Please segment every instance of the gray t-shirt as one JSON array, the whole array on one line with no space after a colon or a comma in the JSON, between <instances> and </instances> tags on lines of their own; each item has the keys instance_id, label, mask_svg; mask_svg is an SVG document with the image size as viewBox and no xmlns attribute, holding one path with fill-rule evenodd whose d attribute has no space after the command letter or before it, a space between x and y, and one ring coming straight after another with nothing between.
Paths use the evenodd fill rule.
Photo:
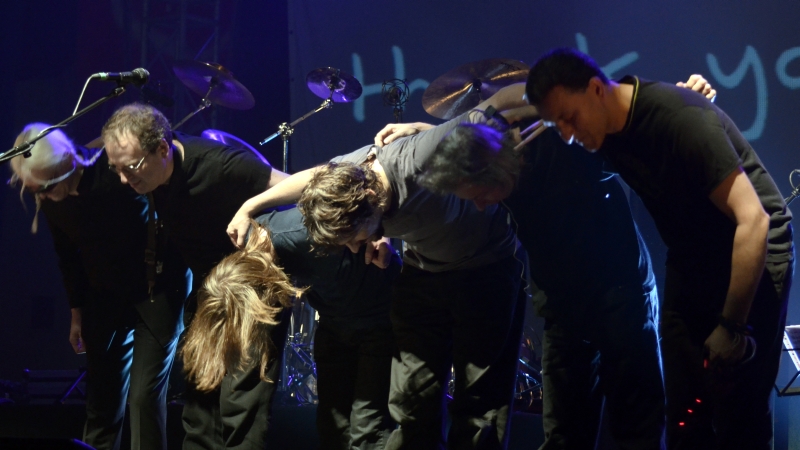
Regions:
<instances>
[{"instance_id":1,"label":"gray t-shirt","mask_svg":"<svg viewBox=\"0 0 800 450\"><path fill-rule=\"evenodd\" d=\"M346 155L333 158L335 162L364 163L373 147L391 185L391 208L382 221L385 236L404 240L406 244L405 263L423 270L434 272L475 268L498 261L513 254L518 246L515 234L509 225L510 218L505 210L496 206L487 207L483 212L479 211L471 201L462 200L453 195L440 196L425 189L417 183L417 178L427 160L433 153L439 141L459 123L469 121L469 113L465 113L439 126L412 136L400 139L384 147L366 146Z\"/></svg>"}]
</instances>

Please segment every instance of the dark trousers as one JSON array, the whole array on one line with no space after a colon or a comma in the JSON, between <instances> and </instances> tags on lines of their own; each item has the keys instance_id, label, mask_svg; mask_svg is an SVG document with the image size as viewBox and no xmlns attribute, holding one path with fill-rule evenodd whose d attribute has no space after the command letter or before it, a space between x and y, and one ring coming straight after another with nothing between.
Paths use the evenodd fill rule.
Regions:
<instances>
[{"instance_id":1,"label":"dark trousers","mask_svg":"<svg viewBox=\"0 0 800 450\"><path fill-rule=\"evenodd\" d=\"M506 445L526 299L524 291L522 255L518 254L501 261L475 269L430 273L406 265L394 285L391 316L398 352L393 360L389 404L391 415L399 425L390 438L386 448L423 450L445 448L445 392L452 365L454 369L455 385L453 399L449 406L452 422L447 441L448 449L501 449Z\"/></svg>"},{"instance_id":2,"label":"dark trousers","mask_svg":"<svg viewBox=\"0 0 800 450\"><path fill-rule=\"evenodd\" d=\"M316 363L318 396L317 417L317 428L322 449L341 450L379 450L384 448L389 435L395 427L388 410L389 385L392 356L395 348L393 335L388 321L366 329L354 330L341 324L328 321L323 317L315 334L314 355Z\"/></svg>"},{"instance_id":3,"label":"dark trousers","mask_svg":"<svg viewBox=\"0 0 800 450\"><path fill-rule=\"evenodd\" d=\"M110 341L103 339L95 341L90 337L92 333L85 334L87 350L87 402L86 409L87 419L82 440L98 450L119 448L127 399L130 405L131 449L166 449L166 399L169 375L174 358L177 338L170 342L166 347L162 346L143 322L139 320L130 327L122 327L114 331ZM88 317L84 313L84 323Z\"/></svg>"},{"instance_id":4,"label":"dark trousers","mask_svg":"<svg viewBox=\"0 0 800 450\"><path fill-rule=\"evenodd\" d=\"M266 448L266 437L270 416L271 405L280 372L280 363L285 343L288 324L286 309L283 314L280 323L272 328L270 335L274 345L268 366L267 375L271 382L260 380L260 366L254 365L244 370L226 374L219 388L207 393L197 391L192 383L188 382L182 418L185 434L183 449L199 449L214 450L218 449L259 450Z\"/></svg>"},{"instance_id":5,"label":"dark trousers","mask_svg":"<svg viewBox=\"0 0 800 450\"><path fill-rule=\"evenodd\" d=\"M545 441L540 450L567 449L582 450L595 448L604 398L611 434L621 450L637 449L657 450L662 448L664 431L664 392L656 322L658 303L656 291L646 292L639 286L621 286L613 289L603 295L576 304L568 319L562 321L550 320L546 322L543 340L543 421Z\"/></svg>"},{"instance_id":6,"label":"dark trousers","mask_svg":"<svg viewBox=\"0 0 800 450\"><path fill-rule=\"evenodd\" d=\"M770 395L777 375L786 316L786 310L794 262L780 264L768 263L769 269L764 271L748 317L757 346L755 357L750 361L723 373L704 368L704 342L718 324L729 277L699 276L668 266L662 320L662 344L667 400L667 441L669 449L769 450L772 433Z\"/></svg>"}]
</instances>

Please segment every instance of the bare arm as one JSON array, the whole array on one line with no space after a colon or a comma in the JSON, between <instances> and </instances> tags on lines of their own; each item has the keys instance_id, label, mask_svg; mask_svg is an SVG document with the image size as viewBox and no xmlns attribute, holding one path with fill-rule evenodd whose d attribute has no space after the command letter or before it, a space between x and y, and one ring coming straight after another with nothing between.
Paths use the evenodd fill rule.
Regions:
<instances>
[{"instance_id":1,"label":"bare arm","mask_svg":"<svg viewBox=\"0 0 800 450\"><path fill-rule=\"evenodd\" d=\"M714 205L736 224L732 254L731 278L722 314L728 320L746 324L754 296L765 266L769 217L763 208L755 190L744 172L739 168L724 180L709 196ZM730 337L730 333L719 325L706 342L712 360L718 357L727 362L734 362L740 359L745 349L741 345L737 346L724 342L724 337Z\"/></svg>"},{"instance_id":2,"label":"bare arm","mask_svg":"<svg viewBox=\"0 0 800 450\"><path fill-rule=\"evenodd\" d=\"M270 179L268 185L268 189L273 187L282 181L290 177L290 175L274 168L273 168L271 172Z\"/></svg>"},{"instance_id":3,"label":"bare arm","mask_svg":"<svg viewBox=\"0 0 800 450\"><path fill-rule=\"evenodd\" d=\"M492 106L499 111L504 111L529 105L524 98L525 92L525 83L516 83L500 89L496 93L486 100L480 103L475 109L484 110L490 106Z\"/></svg>"},{"instance_id":4,"label":"bare arm","mask_svg":"<svg viewBox=\"0 0 800 450\"><path fill-rule=\"evenodd\" d=\"M247 200L239 209L227 227L227 233L235 246L241 248L250 225L250 218L258 212L264 209L293 203L298 200L303 190L313 176L315 169L311 168L286 177L281 181L273 185L271 178L269 188L262 193ZM276 172L285 175L281 172L273 171L273 178Z\"/></svg>"}]
</instances>

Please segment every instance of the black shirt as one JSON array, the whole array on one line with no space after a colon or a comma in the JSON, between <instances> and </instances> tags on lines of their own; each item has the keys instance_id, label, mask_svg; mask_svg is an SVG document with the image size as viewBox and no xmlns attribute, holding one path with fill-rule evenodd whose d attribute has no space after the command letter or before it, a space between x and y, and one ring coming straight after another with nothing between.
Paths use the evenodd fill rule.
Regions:
<instances>
[{"instance_id":1,"label":"black shirt","mask_svg":"<svg viewBox=\"0 0 800 450\"><path fill-rule=\"evenodd\" d=\"M163 221L170 240L175 244L193 273L195 286L199 286L213 267L235 249L226 233L227 226L244 201L267 190L272 168L263 162L251 150L230 147L216 141L190 136L176 132L173 137L183 145L184 154L182 159L180 152L174 150L174 168L168 184L159 187L153 192L156 210Z\"/></svg>"},{"instance_id":2,"label":"black shirt","mask_svg":"<svg viewBox=\"0 0 800 450\"><path fill-rule=\"evenodd\" d=\"M538 287L544 290L550 300L571 296L572 301L562 306L575 307L574 298L594 294L603 294L615 286L638 284L650 291L655 283L647 250L636 229L624 191L615 178L603 171L603 160L574 145L567 145L553 130L548 130L526 147L525 162L516 189L504 203L512 213L517 236L527 250L531 266L531 276Z\"/></svg>"},{"instance_id":3,"label":"black shirt","mask_svg":"<svg viewBox=\"0 0 800 450\"><path fill-rule=\"evenodd\" d=\"M623 178L640 196L653 218L668 249L668 265L712 266L729 274L735 224L712 203L708 196L739 166L746 173L770 219L767 260L773 262L787 261L792 255L791 216L776 185L751 146L726 114L698 93L664 83L646 81L627 76L619 82L634 85L631 111L623 131L607 136L599 152L613 164Z\"/></svg>"},{"instance_id":4,"label":"black shirt","mask_svg":"<svg viewBox=\"0 0 800 450\"><path fill-rule=\"evenodd\" d=\"M85 306L92 298L99 296L105 300L132 304L146 298L148 288L144 261L147 231L147 200L128 186L121 183L118 176L107 168L108 162L106 154L102 154L94 165L84 168L77 190L78 196L70 195L58 202L43 199L41 208L46 217L51 232L69 302L72 308ZM87 149L77 148L78 152L88 159L90 153Z\"/></svg>"},{"instance_id":5,"label":"black shirt","mask_svg":"<svg viewBox=\"0 0 800 450\"><path fill-rule=\"evenodd\" d=\"M104 152L93 165L84 168L77 190L78 196L70 195L58 202L43 200L42 207L52 234L60 268L71 308L90 306L93 317L104 322L84 324L97 328L112 328L118 325L117 321L130 319L131 307L135 305L141 317L164 346L174 336L182 305L187 293L187 269L179 255L167 241L160 239L157 249L157 259L162 262L162 271L157 276L152 298L148 294L148 283L145 260L147 237L148 206L146 197L138 194L128 186L121 183L119 177L108 169L108 160ZM87 160L93 153L85 148L77 148L77 152Z\"/></svg>"},{"instance_id":6,"label":"black shirt","mask_svg":"<svg viewBox=\"0 0 800 450\"><path fill-rule=\"evenodd\" d=\"M325 253L314 250L302 221L302 214L295 208L283 211L269 213L256 218L258 222L270 229L272 241L278 257L278 262L293 279L298 286L310 286L305 296L320 315L320 321L335 321L354 330L389 323L390 289L391 282L399 275L401 263L398 255L392 254L390 266L385 270L364 262L364 246L358 254L352 253L349 249L335 250Z\"/></svg>"}]
</instances>

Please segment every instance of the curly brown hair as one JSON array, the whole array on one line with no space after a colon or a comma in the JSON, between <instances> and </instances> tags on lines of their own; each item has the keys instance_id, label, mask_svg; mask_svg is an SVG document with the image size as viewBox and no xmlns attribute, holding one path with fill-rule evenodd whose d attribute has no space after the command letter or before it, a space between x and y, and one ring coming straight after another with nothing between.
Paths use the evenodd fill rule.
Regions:
<instances>
[{"instance_id":1,"label":"curly brown hair","mask_svg":"<svg viewBox=\"0 0 800 450\"><path fill-rule=\"evenodd\" d=\"M119 108L109 119L103 127L101 133L105 143L117 141L118 136L128 133L137 138L143 151L147 153L155 152L163 138L170 146L172 142L172 131L168 120L159 110L149 105L138 103L132 103Z\"/></svg>"},{"instance_id":2,"label":"curly brown hair","mask_svg":"<svg viewBox=\"0 0 800 450\"><path fill-rule=\"evenodd\" d=\"M347 162L330 162L317 168L310 182L304 189L297 205L303 216L303 221L312 242L320 246L330 248L342 247L342 243L357 235L367 222L375 216L380 216L387 208L389 199L386 190L376 172L371 168Z\"/></svg>"},{"instance_id":3,"label":"curly brown hair","mask_svg":"<svg viewBox=\"0 0 800 450\"><path fill-rule=\"evenodd\" d=\"M275 261L276 256L268 231L251 220L251 236L245 248L226 257L210 271L198 295L198 309L187 332L184 345L181 351L188 379L196 384L199 391L211 391L220 385L225 374L243 370L256 364L260 364L260 379L271 382L266 375L269 358L276 349L270 337L270 329L279 322L278 317L285 307L291 306L294 297L302 294L304 289L294 287L289 278Z\"/></svg>"}]
</instances>

